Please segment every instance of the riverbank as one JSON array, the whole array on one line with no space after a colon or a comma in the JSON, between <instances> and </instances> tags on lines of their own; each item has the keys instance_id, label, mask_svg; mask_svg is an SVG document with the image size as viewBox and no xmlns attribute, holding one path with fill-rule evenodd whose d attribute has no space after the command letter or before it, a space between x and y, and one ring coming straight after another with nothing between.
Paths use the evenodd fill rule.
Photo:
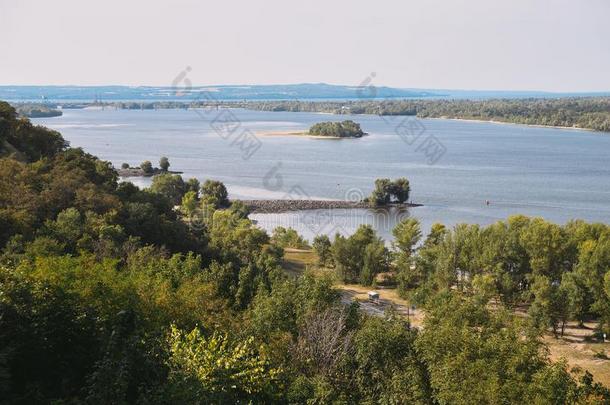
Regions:
<instances>
[{"instance_id":1,"label":"riverbank","mask_svg":"<svg viewBox=\"0 0 610 405\"><path fill-rule=\"evenodd\" d=\"M604 132L593 129L575 126L561 126L551 125L535 124L531 124L516 122L506 121L490 120L461 118L441 117L417 117L420 119L444 120L455 121L460 121L480 123L489 123L505 125L515 125L531 127L540 128L566 129L569 130L578 130L594 132Z\"/></svg>"},{"instance_id":2,"label":"riverbank","mask_svg":"<svg viewBox=\"0 0 610 405\"><path fill-rule=\"evenodd\" d=\"M295 211L323 209L357 209L380 208L386 208L384 207L371 207L368 203L363 201L357 202L338 200L294 200L282 199L280 200L236 200L247 206L251 213L277 213ZM386 207L403 207L408 208L422 206L422 204L406 203L396 204L390 204Z\"/></svg>"}]
</instances>

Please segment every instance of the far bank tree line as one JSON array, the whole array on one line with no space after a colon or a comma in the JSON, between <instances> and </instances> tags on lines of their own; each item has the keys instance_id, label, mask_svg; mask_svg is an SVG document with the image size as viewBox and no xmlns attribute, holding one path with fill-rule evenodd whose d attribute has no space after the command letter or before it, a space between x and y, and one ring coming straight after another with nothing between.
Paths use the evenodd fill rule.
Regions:
<instances>
[{"instance_id":1,"label":"far bank tree line","mask_svg":"<svg viewBox=\"0 0 610 405\"><path fill-rule=\"evenodd\" d=\"M576 127L610 132L610 96L595 97L530 98L512 99L464 100L436 99L432 100L420 99L321 101L246 101L240 102L220 101L216 102L202 101L176 102L143 102L139 103L121 102L111 103L115 108L130 109L186 108L198 108L215 106L234 107L265 111L316 112L338 114L405 115L416 116L420 118L449 118L489 120L523 124Z\"/></svg>"},{"instance_id":2,"label":"far bank tree line","mask_svg":"<svg viewBox=\"0 0 610 405\"><path fill-rule=\"evenodd\" d=\"M566 98L526 99L453 100L370 100L334 101L256 101L237 103L232 105L257 110L269 111L320 112L338 114L410 115L422 118L448 118L490 120L521 124L574 127L610 132L610 97L564 97Z\"/></svg>"}]
</instances>

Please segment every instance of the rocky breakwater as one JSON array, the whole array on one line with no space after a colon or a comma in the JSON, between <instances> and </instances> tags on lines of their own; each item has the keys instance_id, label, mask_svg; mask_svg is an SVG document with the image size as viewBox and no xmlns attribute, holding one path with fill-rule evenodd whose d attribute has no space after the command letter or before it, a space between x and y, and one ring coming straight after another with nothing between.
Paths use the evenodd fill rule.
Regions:
<instances>
[{"instance_id":1,"label":"rocky breakwater","mask_svg":"<svg viewBox=\"0 0 610 405\"><path fill-rule=\"evenodd\" d=\"M325 209L356 209L379 208L384 208L389 206L406 207L414 207L421 206L421 204L404 203L402 204L390 204L384 207L371 207L368 202L362 201L358 202L339 200L296 200L283 199L279 200L238 200L247 206L251 213L276 213L294 211Z\"/></svg>"}]
</instances>

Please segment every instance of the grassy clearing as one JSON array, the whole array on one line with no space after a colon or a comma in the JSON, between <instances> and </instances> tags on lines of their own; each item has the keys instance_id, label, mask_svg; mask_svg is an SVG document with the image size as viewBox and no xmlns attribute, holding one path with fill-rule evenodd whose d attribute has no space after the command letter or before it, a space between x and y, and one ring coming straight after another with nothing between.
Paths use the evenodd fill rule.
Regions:
<instances>
[{"instance_id":1,"label":"grassy clearing","mask_svg":"<svg viewBox=\"0 0 610 405\"><path fill-rule=\"evenodd\" d=\"M584 328L580 327L575 323L570 323L566 329L563 337L555 338L550 334L544 337L544 342L548 345L550 358L554 360L565 359L571 367L578 367L584 370L588 370L592 374L596 380L610 388L610 342L600 343L587 342L586 338L592 335L595 324L591 323L586 324ZM604 354L609 357L604 359Z\"/></svg>"},{"instance_id":2,"label":"grassy clearing","mask_svg":"<svg viewBox=\"0 0 610 405\"><path fill-rule=\"evenodd\" d=\"M311 250L296 249L286 248L284 251L284 258L281 264L285 271L291 276L296 277L302 274L309 268L313 269L317 262L318 258L316 254Z\"/></svg>"}]
</instances>

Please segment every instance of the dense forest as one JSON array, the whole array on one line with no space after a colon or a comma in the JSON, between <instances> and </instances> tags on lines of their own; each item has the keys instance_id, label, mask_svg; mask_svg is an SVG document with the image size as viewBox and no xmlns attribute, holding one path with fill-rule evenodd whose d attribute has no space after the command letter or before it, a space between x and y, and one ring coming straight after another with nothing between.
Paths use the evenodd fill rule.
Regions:
<instances>
[{"instance_id":1,"label":"dense forest","mask_svg":"<svg viewBox=\"0 0 610 405\"><path fill-rule=\"evenodd\" d=\"M575 221L561 227L539 219L516 217L488 227L461 224L451 231L437 224L423 242L418 222L406 219L395 230L395 244L390 250L370 227L363 226L352 237L318 238L312 243L322 262L319 269L292 278L281 267L285 246L308 244L291 230L277 230L272 237L253 225L243 204L229 201L226 188L218 181L185 180L170 172L155 176L151 188L142 190L130 183L120 183L112 165L78 148L71 148L59 133L31 124L6 103L0 102L0 355L0 403L190 403L195 404L262 403L320 404L331 403L439 404L502 403L610 403L610 391L586 372L549 359L540 337L547 326L560 329L562 319L600 319L600 332L608 330L610 311L610 231L607 225ZM369 316L359 309L359 303L345 304L333 283L334 274L368 285L383 271L394 272L403 294L424 307L427 316L421 330L390 310L382 317ZM530 317L514 317L510 310L517 301L531 304ZM400 191L393 183L381 182L378 189ZM400 179L401 190L408 190L408 183Z\"/></svg>"},{"instance_id":2,"label":"dense forest","mask_svg":"<svg viewBox=\"0 0 610 405\"><path fill-rule=\"evenodd\" d=\"M412 115L422 118L447 118L492 121L532 125L570 127L610 132L610 97L566 97L564 98L494 99L478 100L420 99L356 100L344 101L245 101L241 102L202 100L179 102L166 101L162 102L109 102L101 105L124 109L198 108L214 106L237 107L265 111L316 112L339 114Z\"/></svg>"},{"instance_id":3,"label":"dense forest","mask_svg":"<svg viewBox=\"0 0 610 405\"><path fill-rule=\"evenodd\" d=\"M592 97L590 98L508 99L482 100L388 100L378 101L374 100L348 101L343 102L333 101L324 102L310 101L247 102L239 104L246 108L268 111L320 112L340 114L414 115L423 118L447 118L468 119L536 125L569 127L573 127L610 132L610 97Z\"/></svg>"}]
</instances>

